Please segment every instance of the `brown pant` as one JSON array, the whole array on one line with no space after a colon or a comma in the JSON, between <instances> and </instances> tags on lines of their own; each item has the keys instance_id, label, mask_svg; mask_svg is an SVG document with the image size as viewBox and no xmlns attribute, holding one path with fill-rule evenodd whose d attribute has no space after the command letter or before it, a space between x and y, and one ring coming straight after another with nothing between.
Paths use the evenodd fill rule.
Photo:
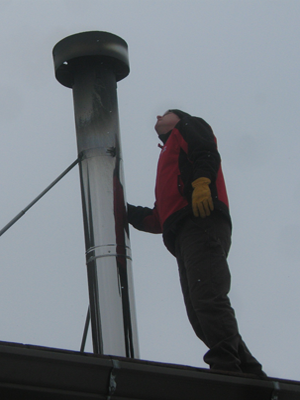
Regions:
<instances>
[{"instance_id":1,"label":"brown pant","mask_svg":"<svg viewBox=\"0 0 300 400\"><path fill-rule=\"evenodd\" d=\"M261 365L249 352L239 333L234 311L230 303L228 296L231 278L227 261L227 257L231 243L231 228L226 219L215 210L210 216L205 218L187 217L176 235L176 256L178 264L182 290L189 320L196 334L206 345L210 350L204 355L204 361L214 369L252 373L263 376Z\"/></svg>"}]
</instances>

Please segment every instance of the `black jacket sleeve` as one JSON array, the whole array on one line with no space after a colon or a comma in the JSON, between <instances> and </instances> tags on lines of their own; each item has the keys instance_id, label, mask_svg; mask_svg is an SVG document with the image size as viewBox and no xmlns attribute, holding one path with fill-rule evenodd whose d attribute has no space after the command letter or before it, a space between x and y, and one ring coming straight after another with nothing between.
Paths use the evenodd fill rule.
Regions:
<instances>
[{"instance_id":1,"label":"black jacket sleeve","mask_svg":"<svg viewBox=\"0 0 300 400\"><path fill-rule=\"evenodd\" d=\"M213 184L216 179L220 164L220 156L218 150L217 151L216 139L211 128L203 119L196 117L185 117L175 126L177 128L188 145L188 159L192 162L193 168L193 172L192 181L200 177L206 177L210 179Z\"/></svg>"},{"instance_id":2,"label":"black jacket sleeve","mask_svg":"<svg viewBox=\"0 0 300 400\"><path fill-rule=\"evenodd\" d=\"M162 231L157 213L156 208L151 209L147 207L137 206L132 205L128 203L127 206L127 212L128 222L135 228L139 230L151 233L162 233Z\"/></svg>"}]
</instances>

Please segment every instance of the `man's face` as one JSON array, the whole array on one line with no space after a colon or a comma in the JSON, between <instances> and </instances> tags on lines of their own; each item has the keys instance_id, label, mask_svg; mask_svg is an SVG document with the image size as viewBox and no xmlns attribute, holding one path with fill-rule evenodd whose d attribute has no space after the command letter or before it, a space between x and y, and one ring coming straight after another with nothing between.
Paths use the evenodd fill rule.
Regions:
<instances>
[{"instance_id":1,"label":"man's face","mask_svg":"<svg viewBox=\"0 0 300 400\"><path fill-rule=\"evenodd\" d=\"M158 135L162 135L167 133L174 128L176 124L180 121L180 118L175 114L169 111L168 111L162 116L157 116L157 121L154 127Z\"/></svg>"}]
</instances>

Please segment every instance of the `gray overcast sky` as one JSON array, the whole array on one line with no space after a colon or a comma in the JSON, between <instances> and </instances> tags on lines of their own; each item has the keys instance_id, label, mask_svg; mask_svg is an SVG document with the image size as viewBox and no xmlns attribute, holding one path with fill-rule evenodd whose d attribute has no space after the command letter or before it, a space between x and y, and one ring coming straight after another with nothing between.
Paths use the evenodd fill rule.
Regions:
<instances>
[{"instance_id":1,"label":"gray overcast sky","mask_svg":"<svg viewBox=\"0 0 300 400\"><path fill-rule=\"evenodd\" d=\"M1 169L0 222L1 228L29 203L77 157L72 97L72 91L60 85L54 78L52 48L58 41L71 34L92 30L107 31L118 35L128 42L131 74L118 84L118 95L127 198L130 203L153 206L156 165L159 153L157 137L153 129L156 115L170 108L179 108L205 119L211 124L217 137L229 194L233 224L233 243L229 259L232 276L231 300L236 311L241 333L253 354L259 359L270 376L299 380L300 282L299 262L300 254L299 103L299 71L300 1L240 1L96 0L0 0L0 83ZM78 171L76 167L45 197L0 239L0 340L76 350L80 347L88 299ZM141 359L205 367L202 358L207 349L195 336L186 317L178 280L176 261L163 246L160 235L145 234L130 229ZM91 352L91 338L86 349Z\"/></svg>"}]
</instances>

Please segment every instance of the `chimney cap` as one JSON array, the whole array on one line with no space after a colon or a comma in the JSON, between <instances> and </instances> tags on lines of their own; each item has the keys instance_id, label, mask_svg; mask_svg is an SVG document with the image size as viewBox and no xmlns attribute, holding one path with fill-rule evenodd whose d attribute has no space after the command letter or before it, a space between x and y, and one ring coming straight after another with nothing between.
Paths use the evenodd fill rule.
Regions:
<instances>
[{"instance_id":1,"label":"chimney cap","mask_svg":"<svg viewBox=\"0 0 300 400\"><path fill-rule=\"evenodd\" d=\"M106 62L116 75L116 81L120 81L128 75L130 70L129 68L128 49L127 43L123 39L116 35L107 32L99 31L90 31L76 34L66 37L56 44L53 49L53 55L56 79L63 85L72 89L73 83L73 73L70 67L69 62L77 58L86 57L96 57L101 60L102 59Z\"/></svg>"}]
</instances>

